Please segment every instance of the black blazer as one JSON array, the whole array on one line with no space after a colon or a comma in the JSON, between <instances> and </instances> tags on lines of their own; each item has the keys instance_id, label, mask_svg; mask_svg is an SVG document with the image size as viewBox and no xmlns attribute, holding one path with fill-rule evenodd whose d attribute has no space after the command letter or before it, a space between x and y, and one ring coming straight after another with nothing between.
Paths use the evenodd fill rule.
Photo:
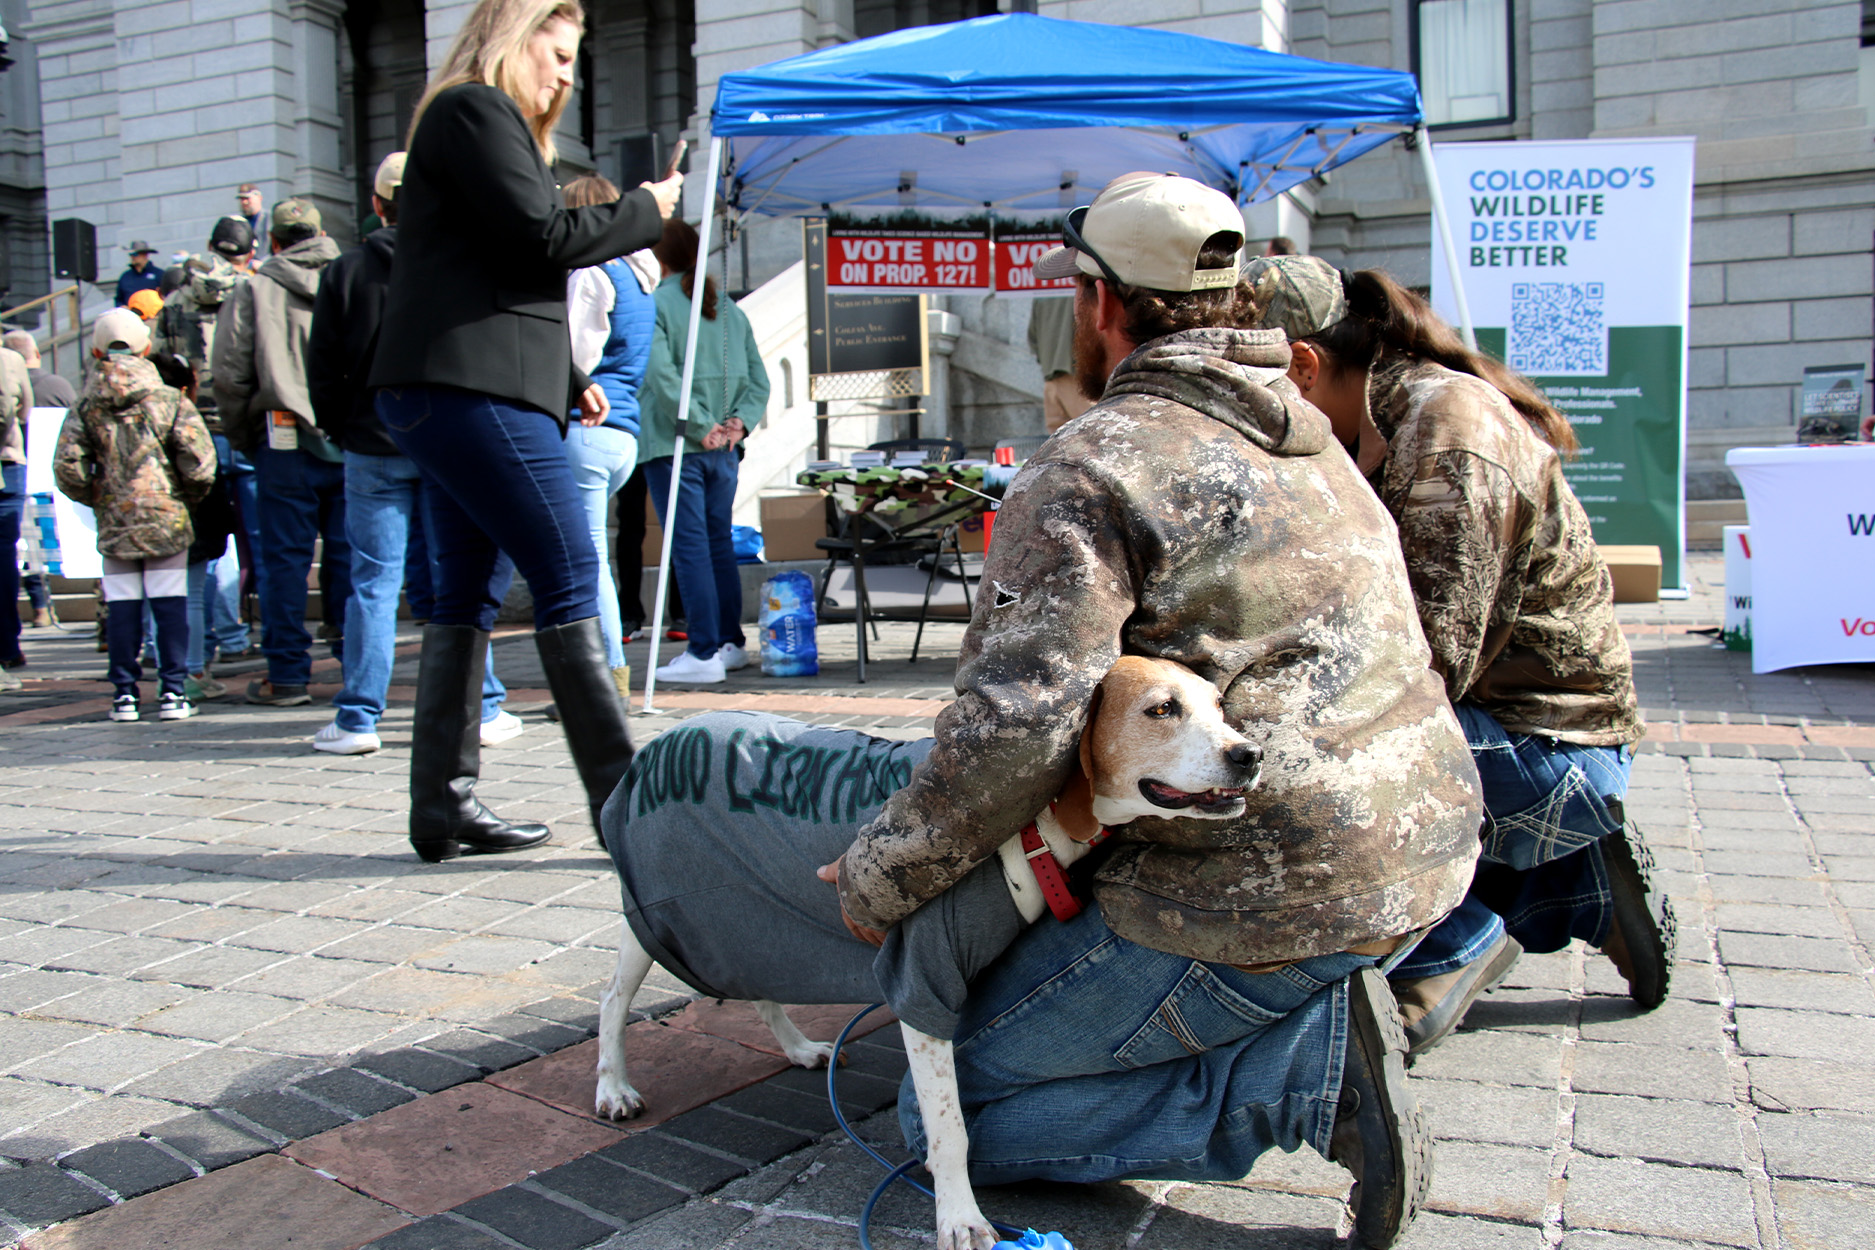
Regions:
<instances>
[{"instance_id":1,"label":"black blazer","mask_svg":"<svg viewBox=\"0 0 1875 1250\"><path fill-rule=\"evenodd\" d=\"M662 219L651 193L634 189L616 203L569 210L516 104L499 89L472 83L450 88L433 99L413 137L398 198L397 252L369 386L441 385L494 396L548 412L565 428L568 411L589 380L573 366L566 320L566 279L570 270L596 264L651 245L661 236Z\"/></svg>"}]
</instances>

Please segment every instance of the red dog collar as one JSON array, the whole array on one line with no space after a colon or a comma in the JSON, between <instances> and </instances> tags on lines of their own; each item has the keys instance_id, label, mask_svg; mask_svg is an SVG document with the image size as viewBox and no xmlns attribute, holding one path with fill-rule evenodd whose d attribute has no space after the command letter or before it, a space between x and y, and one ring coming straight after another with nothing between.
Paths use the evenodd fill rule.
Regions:
<instances>
[{"instance_id":1,"label":"red dog collar","mask_svg":"<svg viewBox=\"0 0 1875 1250\"><path fill-rule=\"evenodd\" d=\"M1082 905L1072 892L1063 869L1033 823L1020 830L1021 846L1049 908L1057 920L1064 922L1071 920L1082 912Z\"/></svg>"}]
</instances>

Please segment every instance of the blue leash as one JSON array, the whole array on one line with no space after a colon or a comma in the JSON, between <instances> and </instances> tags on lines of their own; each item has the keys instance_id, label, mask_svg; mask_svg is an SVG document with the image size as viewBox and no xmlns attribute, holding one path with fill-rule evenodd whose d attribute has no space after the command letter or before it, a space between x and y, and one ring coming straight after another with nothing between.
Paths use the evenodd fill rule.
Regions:
<instances>
[{"instance_id":1,"label":"blue leash","mask_svg":"<svg viewBox=\"0 0 1875 1250\"><path fill-rule=\"evenodd\" d=\"M838 1125L851 1141L887 1170L887 1174L874 1189L862 1209L857 1229L861 1250L873 1250L869 1237L870 1218L877 1203L894 1181L901 1181L934 1200L934 1192L907 1174L921 1162L914 1158L896 1166L857 1136L844 1115L837 1098L837 1077L840 1053L852 1032L862 1019L883 1004L873 1004L859 1011L843 1028L834 1042L828 1064L828 1095L833 1115ZM992 1220L991 1225L1008 1239L997 1244L997 1250L1074 1250L1060 1233L1038 1234L1033 1230L1020 1229Z\"/></svg>"}]
</instances>

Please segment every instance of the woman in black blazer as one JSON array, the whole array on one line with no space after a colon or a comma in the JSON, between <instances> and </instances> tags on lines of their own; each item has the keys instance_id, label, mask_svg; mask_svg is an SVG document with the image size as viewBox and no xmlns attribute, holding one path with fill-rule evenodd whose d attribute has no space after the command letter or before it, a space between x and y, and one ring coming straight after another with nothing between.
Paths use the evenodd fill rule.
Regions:
<instances>
[{"instance_id":1,"label":"woman in black blazer","mask_svg":"<svg viewBox=\"0 0 1875 1250\"><path fill-rule=\"evenodd\" d=\"M548 839L545 825L502 822L477 801L481 672L497 605L485 592L498 551L510 554L533 594L537 646L598 829L598 813L632 757L625 709L609 672L598 619L596 558L562 445L569 412L604 413L605 395L573 366L565 320L567 273L651 245L678 200L680 176L642 187L611 204L568 210L552 177L553 131L571 88L584 12L574 0L479 0L415 114L399 201L399 244L370 382L378 390L377 411L391 437L439 488L423 492L440 572L420 663L412 764L411 842L425 860L522 849Z\"/></svg>"}]
</instances>

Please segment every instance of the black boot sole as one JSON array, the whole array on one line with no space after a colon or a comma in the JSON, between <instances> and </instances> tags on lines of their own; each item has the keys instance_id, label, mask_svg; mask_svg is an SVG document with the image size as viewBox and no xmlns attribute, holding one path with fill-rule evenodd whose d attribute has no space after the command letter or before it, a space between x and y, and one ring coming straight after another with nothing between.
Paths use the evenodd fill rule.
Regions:
<instances>
[{"instance_id":1,"label":"black boot sole","mask_svg":"<svg viewBox=\"0 0 1875 1250\"><path fill-rule=\"evenodd\" d=\"M1363 1174L1372 1173L1382 1150L1391 1158L1395 1184L1376 1190L1366 1174L1359 1178L1350 1198L1354 1219L1351 1244L1369 1250L1387 1250L1403 1236L1426 1200L1433 1177L1433 1146L1431 1132L1408 1085L1404 1058L1408 1041L1390 988L1377 968L1361 968L1349 980L1350 1027L1349 1046L1360 1046L1375 1085L1384 1140L1363 1133Z\"/></svg>"},{"instance_id":2,"label":"black boot sole","mask_svg":"<svg viewBox=\"0 0 1875 1250\"><path fill-rule=\"evenodd\" d=\"M1655 863L1641 830L1628 820L1620 833L1604 839L1601 843L1613 901L1614 923L1619 929L1634 971L1629 986L1631 1000L1647 1011L1659 1006L1668 997L1677 942L1677 924L1670 898L1653 883Z\"/></svg>"}]
</instances>

